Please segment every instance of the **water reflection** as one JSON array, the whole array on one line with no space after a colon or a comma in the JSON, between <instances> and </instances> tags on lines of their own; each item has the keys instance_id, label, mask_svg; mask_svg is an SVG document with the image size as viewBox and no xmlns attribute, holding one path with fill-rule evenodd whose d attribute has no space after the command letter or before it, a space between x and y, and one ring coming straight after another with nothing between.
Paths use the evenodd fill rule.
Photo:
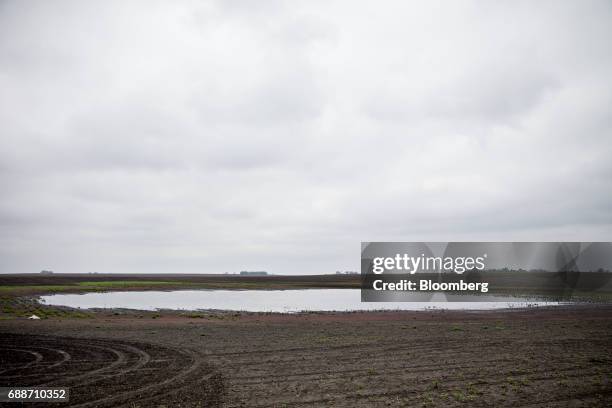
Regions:
<instances>
[{"instance_id":1,"label":"water reflection","mask_svg":"<svg viewBox=\"0 0 612 408\"><path fill-rule=\"evenodd\" d=\"M559 305L558 302L533 301L525 298L491 298L492 301L480 302L397 302L369 303L361 302L360 289L303 289L301 290L200 290L121 292L49 295L41 298L46 304L90 309L95 308L118 308L144 310L172 309L177 310L225 310L259 312L280 312L287 313L305 311L346 311L369 310L421 310L436 309L459 310L485 310Z\"/></svg>"}]
</instances>

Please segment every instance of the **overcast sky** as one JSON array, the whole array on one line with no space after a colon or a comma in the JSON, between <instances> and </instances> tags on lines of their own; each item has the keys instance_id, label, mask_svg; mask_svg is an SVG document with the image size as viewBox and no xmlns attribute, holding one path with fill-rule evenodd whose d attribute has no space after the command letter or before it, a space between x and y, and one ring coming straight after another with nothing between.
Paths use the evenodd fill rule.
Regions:
<instances>
[{"instance_id":1,"label":"overcast sky","mask_svg":"<svg viewBox=\"0 0 612 408\"><path fill-rule=\"evenodd\" d=\"M44 268L60 272L231 272L263 269L273 273L328 273L359 268L360 241L547 240L612 241L612 4L608 1L447 2L324 1L97 1L1 1L0 11L0 273L38 272Z\"/></svg>"}]
</instances>

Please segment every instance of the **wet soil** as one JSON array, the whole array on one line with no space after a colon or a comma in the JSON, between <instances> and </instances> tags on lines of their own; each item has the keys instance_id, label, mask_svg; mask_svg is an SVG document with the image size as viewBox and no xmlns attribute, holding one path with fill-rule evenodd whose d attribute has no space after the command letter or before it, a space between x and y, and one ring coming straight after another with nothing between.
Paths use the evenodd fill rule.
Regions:
<instances>
[{"instance_id":1,"label":"wet soil","mask_svg":"<svg viewBox=\"0 0 612 408\"><path fill-rule=\"evenodd\" d=\"M0 321L0 386L70 386L70 403L61 406L103 407L119 406L132 407L272 407L503 406L557 407L609 406L612 395L612 306L599 305L527 310L479 312L401 312L291 315L268 315L252 314L227 317L193 318L172 314L150 316L97 314L87 319L49 319L37 321L15 319Z\"/></svg>"}]
</instances>

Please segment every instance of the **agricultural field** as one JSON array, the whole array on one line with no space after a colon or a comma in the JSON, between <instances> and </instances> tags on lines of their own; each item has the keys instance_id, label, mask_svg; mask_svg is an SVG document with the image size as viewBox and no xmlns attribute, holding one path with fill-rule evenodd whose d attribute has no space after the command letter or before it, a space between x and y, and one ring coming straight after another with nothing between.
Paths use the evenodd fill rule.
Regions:
<instances>
[{"instance_id":1,"label":"agricultural field","mask_svg":"<svg viewBox=\"0 0 612 408\"><path fill-rule=\"evenodd\" d=\"M174 406L191 407L224 406L228 407L395 406L443 407L448 406L607 406L612 396L612 309L604 305L572 308L493 312L407 312L282 315L275 314L223 315L189 314L95 315L84 318L63 317L34 321L10 319L0 321L2 372L0 378L2 385L30 385L51 384L71 387L71 404L96 407L167 407Z\"/></svg>"},{"instance_id":2,"label":"agricultural field","mask_svg":"<svg viewBox=\"0 0 612 408\"><path fill-rule=\"evenodd\" d=\"M606 301L560 306L491 311L461 311L315 312L294 314L197 311L84 310L40 304L37 299L40 294L130 290L177 290L185 288L258 288L357 287L359 280L350 276L301 279L297 277L174 277L146 276L94 277L33 277L30 281L16 275L3 278L0 294L0 386L61 386L70 388L70 402L64 406L97 407L372 407L523 406L527 407L608 406L612 396L612 305ZM42 320L26 319L34 313Z\"/></svg>"}]
</instances>

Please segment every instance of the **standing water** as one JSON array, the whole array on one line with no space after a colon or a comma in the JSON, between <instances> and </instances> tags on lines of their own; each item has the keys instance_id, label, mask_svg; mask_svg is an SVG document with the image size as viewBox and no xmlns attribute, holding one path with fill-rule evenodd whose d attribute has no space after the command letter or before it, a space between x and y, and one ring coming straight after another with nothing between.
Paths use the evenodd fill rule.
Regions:
<instances>
[{"instance_id":1,"label":"standing water","mask_svg":"<svg viewBox=\"0 0 612 408\"><path fill-rule=\"evenodd\" d=\"M200 290L117 292L51 295L41 297L45 304L89 309L112 308L147 310L173 309L178 310L223 310L257 312L272 312L289 313L305 311L348 311L371 310L425 310L436 309L459 310L486 310L558 305L558 302L538 301L526 298L487 296L486 301L472 302L451 302L441 301L419 302L381 302L375 303L361 302L360 289L302 289L298 290Z\"/></svg>"}]
</instances>

